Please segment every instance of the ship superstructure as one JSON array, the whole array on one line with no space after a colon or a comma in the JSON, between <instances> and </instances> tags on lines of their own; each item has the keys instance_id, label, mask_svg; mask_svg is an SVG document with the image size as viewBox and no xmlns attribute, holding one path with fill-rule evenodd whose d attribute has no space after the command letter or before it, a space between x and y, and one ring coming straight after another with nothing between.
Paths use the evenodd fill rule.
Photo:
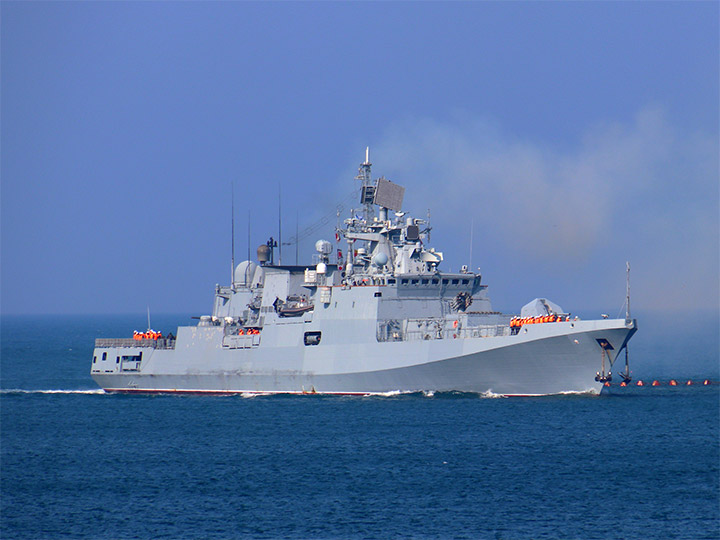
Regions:
<instances>
[{"instance_id":1,"label":"ship superstructure","mask_svg":"<svg viewBox=\"0 0 720 540\"><path fill-rule=\"evenodd\" d=\"M528 303L518 315L494 312L480 275L464 267L458 272L442 272L443 254L428 246L430 224L401 210L405 188L384 178L372 179L368 153L359 168L360 204L336 230L336 236L346 241L345 256L327 240L316 241L315 261L309 266L273 264L273 238L258 248L258 263L246 260L235 267L230 285L216 287L212 314L201 317L197 325L178 328L176 337L143 336L132 339L97 339L91 373L100 386L109 392L314 393L366 394L399 391L452 391L491 392L507 395L535 395L574 391L599 391L603 383L612 378L612 365L637 328L628 311L624 319L579 320L544 298Z\"/></svg>"}]
</instances>

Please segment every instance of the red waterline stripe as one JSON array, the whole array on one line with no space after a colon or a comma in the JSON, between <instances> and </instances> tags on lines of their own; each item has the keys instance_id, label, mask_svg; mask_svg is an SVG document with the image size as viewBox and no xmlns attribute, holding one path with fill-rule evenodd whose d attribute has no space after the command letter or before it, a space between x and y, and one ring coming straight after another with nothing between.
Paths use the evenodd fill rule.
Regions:
<instances>
[{"instance_id":1,"label":"red waterline stripe","mask_svg":"<svg viewBox=\"0 0 720 540\"><path fill-rule=\"evenodd\" d=\"M218 395L222 396L246 394L261 395L291 394L294 395L345 395L362 396L373 395L372 393L362 392L326 392L280 391L256 391L240 390L236 391L216 390L188 390L166 389L154 390L156 389L119 389L107 388L103 390L108 393L135 394L176 394L199 395Z\"/></svg>"},{"instance_id":2,"label":"red waterline stripe","mask_svg":"<svg viewBox=\"0 0 720 540\"><path fill-rule=\"evenodd\" d=\"M151 389L115 389L107 388L103 390L108 393L129 394L173 394L196 395L212 395L225 396L245 394L260 395L329 395L352 396L377 396L402 395L402 393L394 394L390 392L330 392L276 391L254 391L242 390L236 391L214 390L188 390L166 389L157 390ZM494 394L500 397L541 397L563 394ZM414 391L406 393L416 393Z\"/></svg>"}]
</instances>

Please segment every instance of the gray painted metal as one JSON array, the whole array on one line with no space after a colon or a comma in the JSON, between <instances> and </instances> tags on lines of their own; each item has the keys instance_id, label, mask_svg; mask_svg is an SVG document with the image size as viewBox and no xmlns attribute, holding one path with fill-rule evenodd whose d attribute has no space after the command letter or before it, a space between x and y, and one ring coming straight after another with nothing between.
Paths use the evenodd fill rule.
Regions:
<instances>
[{"instance_id":1,"label":"gray painted metal","mask_svg":"<svg viewBox=\"0 0 720 540\"><path fill-rule=\"evenodd\" d=\"M392 217L384 206L377 217L367 204L362 217L355 210L337 231L348 243L346 260L333 265L326 250L320 251L315 267L259 265L245 261L236 266L232 285L216 287L212 315L202 317L197 326L178 327L176 340L101 339L96 342L91 375L102 388L114 392L195 392L240 393L309 392L358 394L424 391L448 391L491 392L507 395L531 395L599 391L602 383L595 380L603 352L597 340L605 340L613 346L609 360L613 363L636 330L636 321L629 319L583 321L563 313L562 321L510 326L512 315L494 312L480 275L471 272L441 273L442 253L426 247L430 230L426 222L397 211ZM370 165L367 159L360 167L360 179L370 188ZM557 305L547 301L548 310Z\"/></svg>"}]
</instances>

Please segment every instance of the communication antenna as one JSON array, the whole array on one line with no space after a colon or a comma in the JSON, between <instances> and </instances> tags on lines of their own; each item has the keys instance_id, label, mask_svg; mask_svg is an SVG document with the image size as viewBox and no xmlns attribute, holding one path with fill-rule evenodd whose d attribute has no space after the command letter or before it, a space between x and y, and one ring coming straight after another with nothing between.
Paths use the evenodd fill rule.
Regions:
<instances>
[{"instance_id":1,"label":"communication antenna","mask_svg":"<svg viewBox=\"0 0 720 540\"><path fill-rule=\"evenodd\" d=\"M248 211L248 215L247 238L247 260L249 261L253 260L251 258L251 213L249 208Z\"/></svg>"},{"instance_id":2,"label":"communication antenna","mask_svg":"<svg viewBox=\"0 0 720 540\"><path fill-rule=\"evenodd\" d=\"M231 287L234 288L235 284L234 280L235 260L235 245L234 222L234 179L231 183Z\"/></svg>"},{"instance_id":3,"label":"communication antenna","mask_svg":"<svg viewBox=\"0 0 720 540\"><path fill-rule=\"evenodd\" d=\"M278 265L282 265L282 228L281 205L281 186L282 185L278 184L278 228L279 226L278 235L278 247L279 251L278 260Z\"/></svg>"},{"instance_id":4,"label":"communication antenna","mask_svg":"<svg viewBox=\"0 0 720 540\"><path fill-rule=\"evenodd\" d=\"M147 314L148 326L147 330L149 331L151 330L150 315L149 304L147 307Z\"/></svg>"},{"instance_id":5,"label":"communication antenna","mask_svg":"<svg viewBox=\"0 0 720 540\"><path fill-rule=\"evenodd\" d=\"M430 223L431 213L430 208L428 208L427 213L427 239L428 245L430 242L430 236L431 228Z\"/></svg>"},{"instance_id":6,"label":"communication antenna","mask_svg":"<svg viewBox=\"0 0 720 540\"><path fill-rule=\"evenodd\" d=\"M629 278L630 272L630 265L628 261L626 261L626 320L629 321L630 319L630 282Z\"/></svg>"},{"instance_id":7,"label":"communication antenna","mask_svg":"<svg viewBox=\"0 0 720 540\"><path fill-rule=\"evenodd\" d=\"M296 266L299 265L299 212L300 211L296 210L296 231L295 240L296 238L295 245L295 262Z\"/></svg>"},{"instance_id":8,"label":"communication antenna","mask_svg":"<svg viewBox=\"0 0 720 540\"><path fill-rule=\"evenodd\" d=\"M471 217L470 238L469 259L469 267L472 272L473 265L472 267L473 249L473 243L474 221L474 217Z\"/></svg>"}]
</instances>

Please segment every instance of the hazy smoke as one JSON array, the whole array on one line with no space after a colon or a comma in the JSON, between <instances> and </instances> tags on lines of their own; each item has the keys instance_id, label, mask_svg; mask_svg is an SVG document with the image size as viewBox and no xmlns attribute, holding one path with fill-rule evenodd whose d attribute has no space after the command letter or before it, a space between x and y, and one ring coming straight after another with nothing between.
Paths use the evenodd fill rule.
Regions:
<instances>
[{"instance_id":1,"label":"hazy smoke","mask_svg":"<svg viewBox=\"0 0 720 540\"><path fill-rule=\"evenodd\" d=\"M459 220L464 229L472 214L477 230L488 231L523 256L583 265L599 250L610 250L631 239L632 256L655 268L645 278L665 290L671 278L696 280L688 285L682 302L690 308L708 304L707 295L715 292L710 307L717 302L718 244L718 142L716 136L681 134L669 124L661 108L642 109L631 121L607 123L593 127L576 144L562 147L510 136L486 121L474 120L439 122L426 119L406 121L393 125L371 151L372 161L383 164L377 171L407 186L405 207L420 215L431 200L434 224L444 227Z\"/></svg>"}]
</instances>

